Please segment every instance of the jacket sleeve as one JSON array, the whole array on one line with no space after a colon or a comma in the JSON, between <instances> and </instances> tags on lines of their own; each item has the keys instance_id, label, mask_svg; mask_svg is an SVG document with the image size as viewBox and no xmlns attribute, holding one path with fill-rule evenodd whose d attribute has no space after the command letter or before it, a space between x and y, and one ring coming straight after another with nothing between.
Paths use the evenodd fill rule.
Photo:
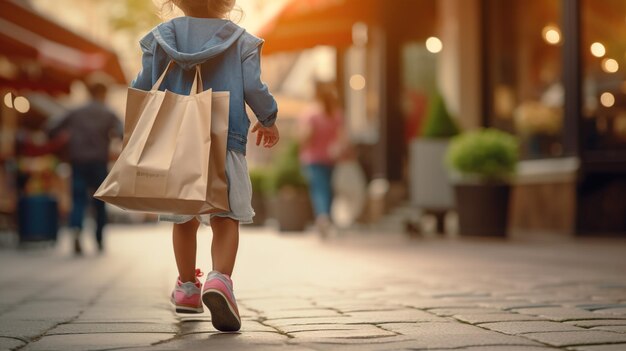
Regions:
<instances>
[{"instance_id":1,"label":"jacket sleeve","mask_svg":"<svg viewBox=\"0 0 626 351\"><path fill-rule=\"evenodd\" d=\"M247 103L255 114L259 122L265 127L271 127L275 122L277 117L278 111L277 103L271 94L266 84L262 82L261 78L260 55L262 44L260 44L245 55L242 63L243 71L244 93L244 98Z\"/></svg>"},{"instance_id":2,"label":"jacket sleeve","mask_svg":"<svg viewBox=\"0 0 626 351\"><path fill-rule=\"evenodd\" d=\"M142 67L136 78L131 82L130 87L143 90L151 90L153 84L152 80L153 62L153 46L155 41L151 33L150 33L140 40L140 46L143 52L142 59Z\"/></svg>"}]
</instances>

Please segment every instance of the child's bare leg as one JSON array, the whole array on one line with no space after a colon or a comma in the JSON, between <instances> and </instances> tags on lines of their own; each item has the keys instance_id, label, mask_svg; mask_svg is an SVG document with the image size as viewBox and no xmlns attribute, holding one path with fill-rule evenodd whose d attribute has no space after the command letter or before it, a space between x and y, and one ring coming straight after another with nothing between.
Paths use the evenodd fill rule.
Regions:
<instances>
[{"instance_id":1,"label":"child's bare leg","mask_svg":"<svg viewBox=\"0 0 626 351\"><path fill-rule=\"evenodd\" d=\"M179 273L179 277L182 282L195 282L196 256L196 246L197 248L196 238L197 230L199 226L199 223L195 218L183 224L174 224L173 229L173 242L174 252Z\"/></svg>"},{"instance_id":2,"label":"child's bare leg","mask_svg":"<svg viewBox=\"0 0 626 351\"><path fill-rule=\"evenodd\" d=\"M216 217L211 218L211 225L213 233L213 238L211 250L212 257L213 269L219 272L231 276L233 271L238 248L239 234L239 222L230 218Z\"/></svg>"}]
</instances>

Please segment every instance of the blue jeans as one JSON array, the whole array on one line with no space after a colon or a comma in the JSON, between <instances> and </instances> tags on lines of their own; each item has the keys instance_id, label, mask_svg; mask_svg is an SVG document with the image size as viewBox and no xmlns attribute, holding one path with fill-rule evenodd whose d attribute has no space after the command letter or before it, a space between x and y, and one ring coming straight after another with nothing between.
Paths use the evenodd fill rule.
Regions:
<instances>
[{"instance_id":1,"label":"blue jeans","mask_svg":"<svg viewBox=\"0 0 626 351\"><path fill-rule=\"evenodd\" d=\"M321 164L310 164L305 166L307 177L309 181L309 186L310 194L316 217L323 215L329 216L331 208L333 194L332 193L332 178L333 166Z\"/></svg>"},{"instance_id":2,"label":"blue jeans","mask_svg":"<svg viewBox=\"0 0 626 351\"><path fill-rule=\"evenodd\" d=\"M70 218L70 227L77 230L82 231L85 212L88 205L88 199L91 198L95 210L96 230L96 240L100 245L103 239L103 230L106 223L106 212L104 202L91 197L92 192L97 189L107 176L107 164L103 162L89 162L87 163L78 163L72 164L72 208Z\"/></svg>"}]
</instances>

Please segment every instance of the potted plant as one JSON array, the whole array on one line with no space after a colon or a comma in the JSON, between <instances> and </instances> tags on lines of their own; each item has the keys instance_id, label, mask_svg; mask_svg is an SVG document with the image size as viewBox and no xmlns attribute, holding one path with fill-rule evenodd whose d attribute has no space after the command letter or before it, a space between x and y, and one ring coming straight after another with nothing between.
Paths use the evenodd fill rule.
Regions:
<instances>
[{"instance_id":1,"label":"potted plant","mask_svg":"<svg viewBox=\"0 0 626 351\"><path fill-rule=\"evenodd\" d=\"M459 133L459 129L447 109L443 98L440 93L435 93L430 100L425 121L421 129L421 137L415 139L411 142L409 151L410 181L410 194L412 204L433 215L437 218L437 232L444 232L444 219L446 212L454 207L454 193L443 161L451 138Z\"/></svg>"},{"instance_id":2,"label":"potted plant","mask_svg":"<svg viewBox=\"0 0 626 351\"><path fill-rule=\"evenodd\" d=\"M461 235L506 236L510 191L510 177L514 174L518 160L518 143L515 137L507 133L493 129L483 129L461 134L453 139L446 156L446 162L453 172L460 176L460 181L455 184L455 191L460 231Z\"/></svg>"},{"instance_id":3,"label":"potted plant","mask_svg":"<svg viewBox=\"0 0 626 351\"><path fill-rule=\"evenodd\" d=\"M269 172L265 169L258 168L250 170L250 177L252 189L252 206L255 212L255 214L252 225L257 226L263 226L268 218L267 200L269 191L268 190L268 182Z\"/></svg>"},{"instance_id":4,"label":"potted plant","mask_svg":"<svg viewBox=\"0 0 626 351\"><path fill-rule=\"evenodd\" d=\"M273 217L278 221L280 231L303 231L312 217L311 208L308 193L308 185L304 176L301 171L298 154L298 143L292 142L284 149L275 165L277 165L270 174L267 180L267 188L273 195L271 212Z\"/></svg>"}]
</instances>

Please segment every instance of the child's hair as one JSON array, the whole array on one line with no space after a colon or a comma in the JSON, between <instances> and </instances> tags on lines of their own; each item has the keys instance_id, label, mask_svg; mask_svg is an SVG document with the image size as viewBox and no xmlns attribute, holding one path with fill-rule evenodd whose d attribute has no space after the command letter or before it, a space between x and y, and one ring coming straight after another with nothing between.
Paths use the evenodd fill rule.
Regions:
<instances>
[{"instance_id":1,"label":"child's hair","mask_svg":"<svg viewBox=\"0 0 626 351\"><path fill-rule=\"evenodd\" d=\"M173 7L175 6L187 13L208 13L210 16L218 18L229 18L231 13L235 10L236 0L161 0L161 16L165 17L173 12ZM241 17L241 11L237 9L237 12L239 12Z\"/></svg>"}]
</instances>

